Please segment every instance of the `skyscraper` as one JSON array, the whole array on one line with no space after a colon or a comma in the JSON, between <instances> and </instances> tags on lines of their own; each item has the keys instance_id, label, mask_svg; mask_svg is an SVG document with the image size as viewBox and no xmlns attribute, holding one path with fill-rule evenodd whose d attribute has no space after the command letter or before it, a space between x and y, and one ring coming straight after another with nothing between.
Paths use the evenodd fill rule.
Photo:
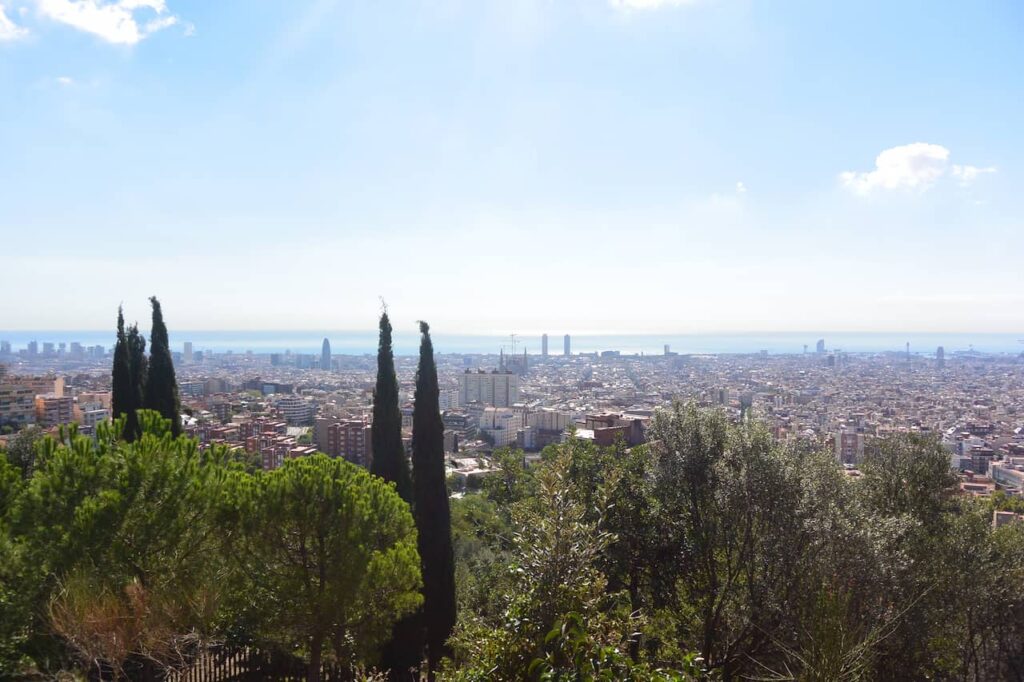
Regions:
<instances>
[{"instance_id":1,"label":"skyscraper","mask_svg":"<svg viewBox=\"0 0 1024 682\"><path fill-rule=\"evenodd\" d=\"M186 364L191 364L193 361L193 344L189 341L184 342L183 359Z\"/></svg>"},{"instance_id":2,"label":"skyscraper","mask_svg":"<svg viewBox=\"0 0 1024 682\"><path fill-rule=\"evenodd\" d=\"M564 335L564 356L571 356L571 339L569 334Z\"/></svg>"},{"instance_id":3,"label":"skyscraper","mask_svg":"<svg viewBox=\"0 0 1024 682\"><path fill-rule=\"evenodd\" d=\"M937 348L936 354L937 368L942 370L945 366L944 349L942 345Z\"/></svg>"},{"instance_id":4,"label":"skyscraper","mask_svg":"<svg viewBox=\"0 0 1024 682\"><path fill-rule=\"evenodd\" d=\"M816 353L821 354L825 352L825 339L819 339L816 344Z\"/></svg>"},{"instance_id":5,"label":"skyscraper","mask_svg":"<svg viewBox=\"0 0 1024 682\"><path fill-rule=\"evenodd\" d=\"M542 335L541 343L542 345L542 357L548 357L548 336L546 333Z\"/></svg>"},{"instance_id":6,"label":"skyscraper","mask_svg":"<svg viewBox=\"0 0 1024 682\"><path fill-rule=\"evenodd\" d=\"M320 367L325 370L331 370L331 350L329 340L325 337L323 340Z\"/></svg>"}]
</instances>

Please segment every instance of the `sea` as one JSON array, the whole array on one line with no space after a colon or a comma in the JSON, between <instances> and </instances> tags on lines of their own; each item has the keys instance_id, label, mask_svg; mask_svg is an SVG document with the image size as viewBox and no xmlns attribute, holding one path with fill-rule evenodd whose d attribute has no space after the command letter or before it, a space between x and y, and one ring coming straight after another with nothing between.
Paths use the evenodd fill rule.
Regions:
<instances>
[{"instance_id":1,"label":"sea","mask_svg":"<svg viewBox=\"0 0 1024 682\"><path fill-rule=\"evenodd\" d=\"M1024 352L1024 333L1017 333L821 332L650 334L571 335L572 354L614 351L627 355L661 355L667 349L678 354L747 354L765 351L771 354L797 354L815 351L817 341L823 338L827 350L857 353L905 352L908 342L912 353L932 356L940 345L947 355L956 353L1017 354ZM172 330L169 334L172 350L181 352L184 342L191 342L195 351L273 353L320 353L323 339L328 338L334 355L354 355L375 354L377 346L377 330L345 331L333 330L283 331L279 330L211 331ZM115 340L112 330L19 331L0 331L0 341L9 341L15 353L34 339L42 352L43 343L80 343L84 347L100 345L110 349ZM434 332L432 338L436 352L444 354L496 354L513 352L511 335L456 335ZM419 334L395 331L393 342L396 355L418 354ZM515 352L536 355L541 353L541 335L516 335ZM563 334L549 334L549 355L561 355L563 351Z\"/></svg>"}]
</instances>

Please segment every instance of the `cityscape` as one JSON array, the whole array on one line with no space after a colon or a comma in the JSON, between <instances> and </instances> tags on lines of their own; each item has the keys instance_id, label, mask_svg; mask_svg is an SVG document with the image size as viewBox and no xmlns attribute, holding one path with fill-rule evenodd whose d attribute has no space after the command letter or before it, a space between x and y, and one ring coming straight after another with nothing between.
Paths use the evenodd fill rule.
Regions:
<instances>
[{"instance_id":1,"label":"cityscape","mask_svg":"<svg viewBox=\"0 0 1024 682\"><path fill-rule=\"evenodd\" d=\"M765 424L778 442L831 450L837 462L855 476L867 441L897 433L932 434L940 438L968 493L986 495L998 489L1018 496L1024 488L1024 347L1019 354L958 350L947 355L944 347L914 353L910 347L875 353L854 353L831 348L823 337L797 353L677 354L666 344L661 355L624 354L616 349L574 354L571 335L545 335L532 340L540 352L517 351L527 340L512 334L496 354L437 354L447 467L461 485L487 474L494 448L516 448L534 457L547 445L563 442L571 434L607 447L620 439L630 446L642 444L652 415L678 399L724 410L734 419L755 419ZM369 468L372 455L370 428L376 365L373 355L332 355L330 339L323 338L321 354L196 351L188 340L173 354L187 433L204 446L221 443L259 458L265 470L277 468L287 459L319 451ZM22 349L0 340L0 425L6 437L33 424L50 430L74 422L85 435L111 416L110 348L71 341L30 342ZM415 357L397 355L396 362L406 447L411 443Z\"/></svg>"},{"instance_id":2,"label":"cityscape","mask_svg":"<svg viewBox=\"0 0 1024 682\"><path fill-rule=\"evenodd\" d=\"M0 682L1024 682L1024 4L1018 0L812 2L763 0L248 0L0 0Z\"/></svg>"}]
</instances>

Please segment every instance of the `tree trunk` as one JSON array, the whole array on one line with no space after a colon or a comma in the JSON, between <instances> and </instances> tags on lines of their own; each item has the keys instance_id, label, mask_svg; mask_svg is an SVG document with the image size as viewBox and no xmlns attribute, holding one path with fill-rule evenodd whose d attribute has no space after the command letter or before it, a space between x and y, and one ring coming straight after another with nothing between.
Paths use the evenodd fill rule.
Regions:
<instances>
[{"instance_id":1,"label":"tree trunk","mask_svg":"<svg viewBox=\"0 0 1024 682\"><path fill-rule=\"evenodd\" d=\"M641 608L639 588L637 573L634 563L630 570L628 590L629 591L631 611L635 613L639 612ZM629 643L629 655L631 660L635 663L639 661L640 647L640 637L631 635Z\"/></svg>"},{"instance_id":2,"label":"tree trunk","mask_svg":"<svg viewBox=\"0 0 1024 682\"><path fill-rule=\"evenodd\" d=\"M320 682L321 675L323 636L315 636L312 640L310 648L310 659L307 678L308 682Z\"/></svg>"}]
</instances>

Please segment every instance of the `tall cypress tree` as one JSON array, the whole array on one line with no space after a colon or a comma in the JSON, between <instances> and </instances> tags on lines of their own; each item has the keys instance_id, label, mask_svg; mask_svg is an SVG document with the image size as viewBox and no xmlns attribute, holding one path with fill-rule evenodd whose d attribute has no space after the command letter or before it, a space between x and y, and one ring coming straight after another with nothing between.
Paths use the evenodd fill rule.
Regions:
<instances>
[{"instance_id":1,"label":"tall cypress tree","mask_svg":"<svg viewBox=\"0 0 1024 682\"><path fill-rule=\"evenodd\" d=\"M415 513L424 584L423 624L431 679L442 657L451 655L446 643L454 627L456 619L455 581L450 512L444 461L443 423L439 407L439 388L432 344L427 323L420 321L421 343L415 393L412 451Z\"/></svg>"},{"instance_id":2,"label":"tall cypress tree","mask_svg":"<svg viewBox=\"0 0 1024 682\"><path fill-rule=\"evenodd\" d=\"M160 303L153 295L150 299L152 306L152 324L150 340L150 352L143 404L145 408L157 411L165 418L171 420L171 434L176 437L181 433L180 406L178 391L169 345L167 330L163 318Z\"/></svg>"},{"instance_id":3,"label":"tall cypress tree","mask_svg":"<svg viewBox=\"0 0 1024 682\"><path fill-rule=\"evenodd\" d=\"M373 453L371 472L387 481L394 482L398 493L406 502L412 505L413 497L411 474L401 435L401 416L398 399L398 384L395 370L392 345L392 328L386 310L381 315L379 326L378 371L373 401L373 419L371 427L371 441ZM388 671L390 680L416 680L415 670L420 666L422 655L422 626L420 614L415 613L400 620L393 626L391 639L381 651L381 666Z\"/></svg>"},{"instance_id":4,"label":"tall cypress tree","mask_svg":"<svg viewBox=\"0 0 1024 682\"><path fill-rule=\"evenodd\" d=\"M402 441L397 377L395 371L392 344L392 329L386 310L381 315L379 326L378 370L373 400L373 415L371 429L371 440L373 455L370 472L388 481L394 482L399 495L411 505L413 501L411 477L409 466Z\"/></svg>"},{"instance_id":5,"label":"tall cypress tree","mask_svg":"<svg viewBox=\"0 0 1024 682\"><path fill-rule=\"evenodd\" d=\"M124 438L130 442L141 436L141 426L138 419L137 410L143 407L145 388L147 377L147 358L145 354L146 342L145 338L139 331L137 324L132 324L127 333L128 362L130 370L130 378L131 390L129 397L131 407L126 422Z\"/></svg>"},{"instance_id":6,"label":"tall cypress tree","mask_svg":"<svg viewBox=\"0 0 1024 682\"><path fill-rule=\"evenodd\" d=\"M114 351L112 373L112 389L111 404L112 414L115 418L124 415L126 419L124 435L126 440L134 440L135 429L129 430L127 421L132 419L136 407L132 399L132 383L128 341L124 327L123 309L119 305L117 323L117 338Z\"/></svg>"}]
</instances>

